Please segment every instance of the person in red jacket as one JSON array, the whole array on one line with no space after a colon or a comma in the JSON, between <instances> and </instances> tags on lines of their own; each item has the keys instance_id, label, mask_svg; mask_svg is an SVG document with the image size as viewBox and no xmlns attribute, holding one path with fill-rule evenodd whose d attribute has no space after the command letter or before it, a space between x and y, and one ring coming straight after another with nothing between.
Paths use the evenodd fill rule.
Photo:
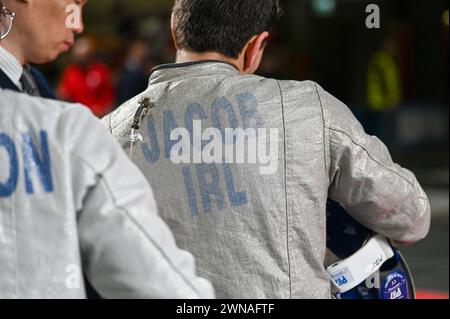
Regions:
<instances>
[{"instance_id":1,"label":"person in red jacket","mask_svg":"<svg viewBox=\"0 0 450 319\"><path fill-rule=\"evenodd\" d=\"M112 73L108 66L101 62L93 59L93 43L87 38L80 38L75 45L72 54L75 63L69 65L64 71L59 86L59 93L61 98L67 101L81 103L88 106L97 117L101 117L107 114L113 106L115 99L115 91L112 82Z\"/></svg>"}]
</instances>

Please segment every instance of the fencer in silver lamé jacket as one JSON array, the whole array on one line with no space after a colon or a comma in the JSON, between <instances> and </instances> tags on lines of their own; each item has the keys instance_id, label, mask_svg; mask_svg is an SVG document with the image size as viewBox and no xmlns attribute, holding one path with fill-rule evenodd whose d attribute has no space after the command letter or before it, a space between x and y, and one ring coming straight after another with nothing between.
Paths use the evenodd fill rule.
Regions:
<instances>
[{"instance_id":1,"label":"fencer in silver lam\u00e9 jacket","mask_svg":"<svg viewBox=\"0 0 450 319\"><path fill-rule=\"evenodd\" d=\"M152 191L142 174L128 159L126 155L101 124L85 107L31 97L18 93L0 90L0 298L86 298L83 277L83 272L103 298L209 298L214 296L212 287L208 281L196 276L193 256L177 248L171 232L158 215Z\"/></svg>"},{"instance_id":2,"label":"fencer in silver lam\u00e9 jacket","mask_svg":"<svg viewBox=\"0 0 450 319\"><path fill-rule=\"evenodd\" d=\"M397 241L411 243L424 238L429 230L430 220L430 206L426 195L411 172L394 163L386 147L375 137L368 135L346 106L313 82L280 81L254 76L241 76L233 66L221 62L203 61L196 63L165 65L154 70L147 90L121 107L103 120L105 124L126 150L130 151L130 137L133 118L143 98L150 98L155 104L135 134L142 134L142 143L136 141L133 159L153 186L162 217L173 231L179 246L192 252L197 261L199 273L212 281L219 298L331 298L330 282L324 267L326 248L326 203L328 197L343 204L355 219L377 232ZM257 129L278 130L278 156L275 170L261 171L266 162L248 162L237 164L218 160L211 164L194 162L188 160L176 165L171 156L181 139L174 129L183 128L194 135L194 120L201 120L202 133L212 134L206 128L219 129L222 133L227 128Z\"/></svg>"}]
</instances>

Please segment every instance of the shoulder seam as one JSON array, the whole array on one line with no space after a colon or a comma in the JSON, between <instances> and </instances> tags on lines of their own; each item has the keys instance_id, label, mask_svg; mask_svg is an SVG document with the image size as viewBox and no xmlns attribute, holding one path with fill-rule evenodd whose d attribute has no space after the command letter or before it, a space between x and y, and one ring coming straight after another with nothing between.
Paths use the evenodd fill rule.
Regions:
<instances>
[{"instance_id":1,"label":"shoulder seam","mask_svg":"<svg viewBox=\"0 0 450 319\"><path fill-rule=\"evenodd\" d=\"M331 185L330 170L331 165L330 164L327 157L327 153L326 132L326 127L325 110L323 102L321 98L317 84L318 83L314 83L314 84L318 99L321 110L321 113L323 125L323 146L324 152L325 170L326 172L329 185Z\"/></svg>"},{"instance_id":2,"label":"shoulder seam","mask_svg":"<svg viewBox=\"0 0 450 319\"><path fill-rule=\"evenodd\" d=\"M284 103L284 98L281 83L279 80L275 80L277 85L279 89L282 114L282 119L284 139L284 154L285 159L284 160L285 172L284 176L285 190L286 214L287 236L287 258L288 262L289 284L289 296L292 300L292 289L291 264L289 234L290 234L289 211L288 197L287 182L287 169L288 171L287 162L287 150L286 127L286 123Z\"/></svg>"}]
</instances>

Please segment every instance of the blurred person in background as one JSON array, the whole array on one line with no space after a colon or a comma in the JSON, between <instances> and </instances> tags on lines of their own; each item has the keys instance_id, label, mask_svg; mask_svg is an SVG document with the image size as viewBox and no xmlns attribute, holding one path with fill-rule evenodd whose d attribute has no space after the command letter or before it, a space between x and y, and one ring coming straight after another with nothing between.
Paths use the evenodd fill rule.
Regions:
<instances>
[{"instance_id":1,"label":"blurred person in background","mask_svg":"<svg viewBox=\"0 0 450 319\"><path fill-rule=\"evenodd\" d=\"M138 40L131 43L126 56L125 59L123 68L119 72L116 90L116 103L120 105L135 96L139 93L145 90L148 85L148 79L150 75L151 63L149 59L150 55L149 47L147 42L142 40Z\"/></svg>"},{"instance_id":2,"label":"blurred person in background","mask_svg":"<svg viewBox=\"0 0 450 319\"><path fill-rule=\"evenodd\" d=\"M403 89L401 79L401 72L399 63L397 62L400 54L400 48L396 37L396 33L390 33L386 38L380 50L375 53L369 60L367 81L368 111L365 127L368 132L377 136L391 146L395 140L396 127L395 122L396 121L395 112L401 105L403 101Z\"/></svg>"},{"instance_id":3,"label":"blurred person in background","mask_svg":"<svg viewBox=\"0 0 450 319\"><path fill-rule=\"evenodd\" d=\"M115 22L111 24L114 29L114 34L123 39L127 41L136 37L139 32L138 20L136 16L129 12L130 6L128 0L114 0L110 10L111 21Z\"/></svg>"},{"instance_id":4,"label":"blurred person in background","mask_svg":"<svg viewBox=\"0 0 450 319\"><path fill-rule=\"evenodd\" d=\"M115 101L115 90L112 81L112 72L108 66L95 58L95 50L93 40L86 37L77 40L71 52L73 63L69 65L64 69L58 88L59 95L64 100L71 102L81 103L89 107L94 114L98 117L102 117L111 111Z\"/></svg>"},{"instance_id":5,"label":"blurred person in background","mask_svg":"<svg viewBox=\"0 0 450 319\"><path fill-rule=\"evenodd\" d=\"M44 64L55 60L62 53L68 51L75 41L75 35L84 31L82 16L77 18L80 24L67 27L66 23L70 12L65 11L69 5L76 5L78 9L77 13L82 14L82 9L88 0L80 0L75 2L71 0L52 1L32 0L3 0L4 7L2 12L4 24L10 19L14 19L14 26L9 35L2 42L0 46L0 55L1 59L0 66L0 88L23 92L35 96L54 98L54 93L44 76L30 64Z\"/></svg>"}]
</instances>

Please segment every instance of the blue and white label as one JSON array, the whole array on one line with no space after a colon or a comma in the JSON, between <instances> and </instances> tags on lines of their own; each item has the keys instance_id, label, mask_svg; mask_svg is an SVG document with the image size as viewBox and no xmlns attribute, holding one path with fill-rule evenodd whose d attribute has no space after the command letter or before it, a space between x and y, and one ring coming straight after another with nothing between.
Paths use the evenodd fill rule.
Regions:
<instances>
[{"instance_id":1,"label":"blue and white label","mask_svg":"<svg viewBox=\"0 0 450 319\"><path fill-rule=\"evenodd\" d=\"M354 280L348 267L345 267L345 268L341 270L338 272L331 274L331 276L336 285L340 287L343 287L353 282Z\"/></svg>"},{"instance_id":2,"label":"blue and white label","mask_svg":"<svg viewBox=\"0 0 450 319\"><path fill-rule=\"evenodd\" d=\"M408 282L407 277L405 273L399 270L395 270L387 276L383 283L381 293L381 299L389 299L387 300L396 299L408 299Z\"/></svg>"}]
</instances>

